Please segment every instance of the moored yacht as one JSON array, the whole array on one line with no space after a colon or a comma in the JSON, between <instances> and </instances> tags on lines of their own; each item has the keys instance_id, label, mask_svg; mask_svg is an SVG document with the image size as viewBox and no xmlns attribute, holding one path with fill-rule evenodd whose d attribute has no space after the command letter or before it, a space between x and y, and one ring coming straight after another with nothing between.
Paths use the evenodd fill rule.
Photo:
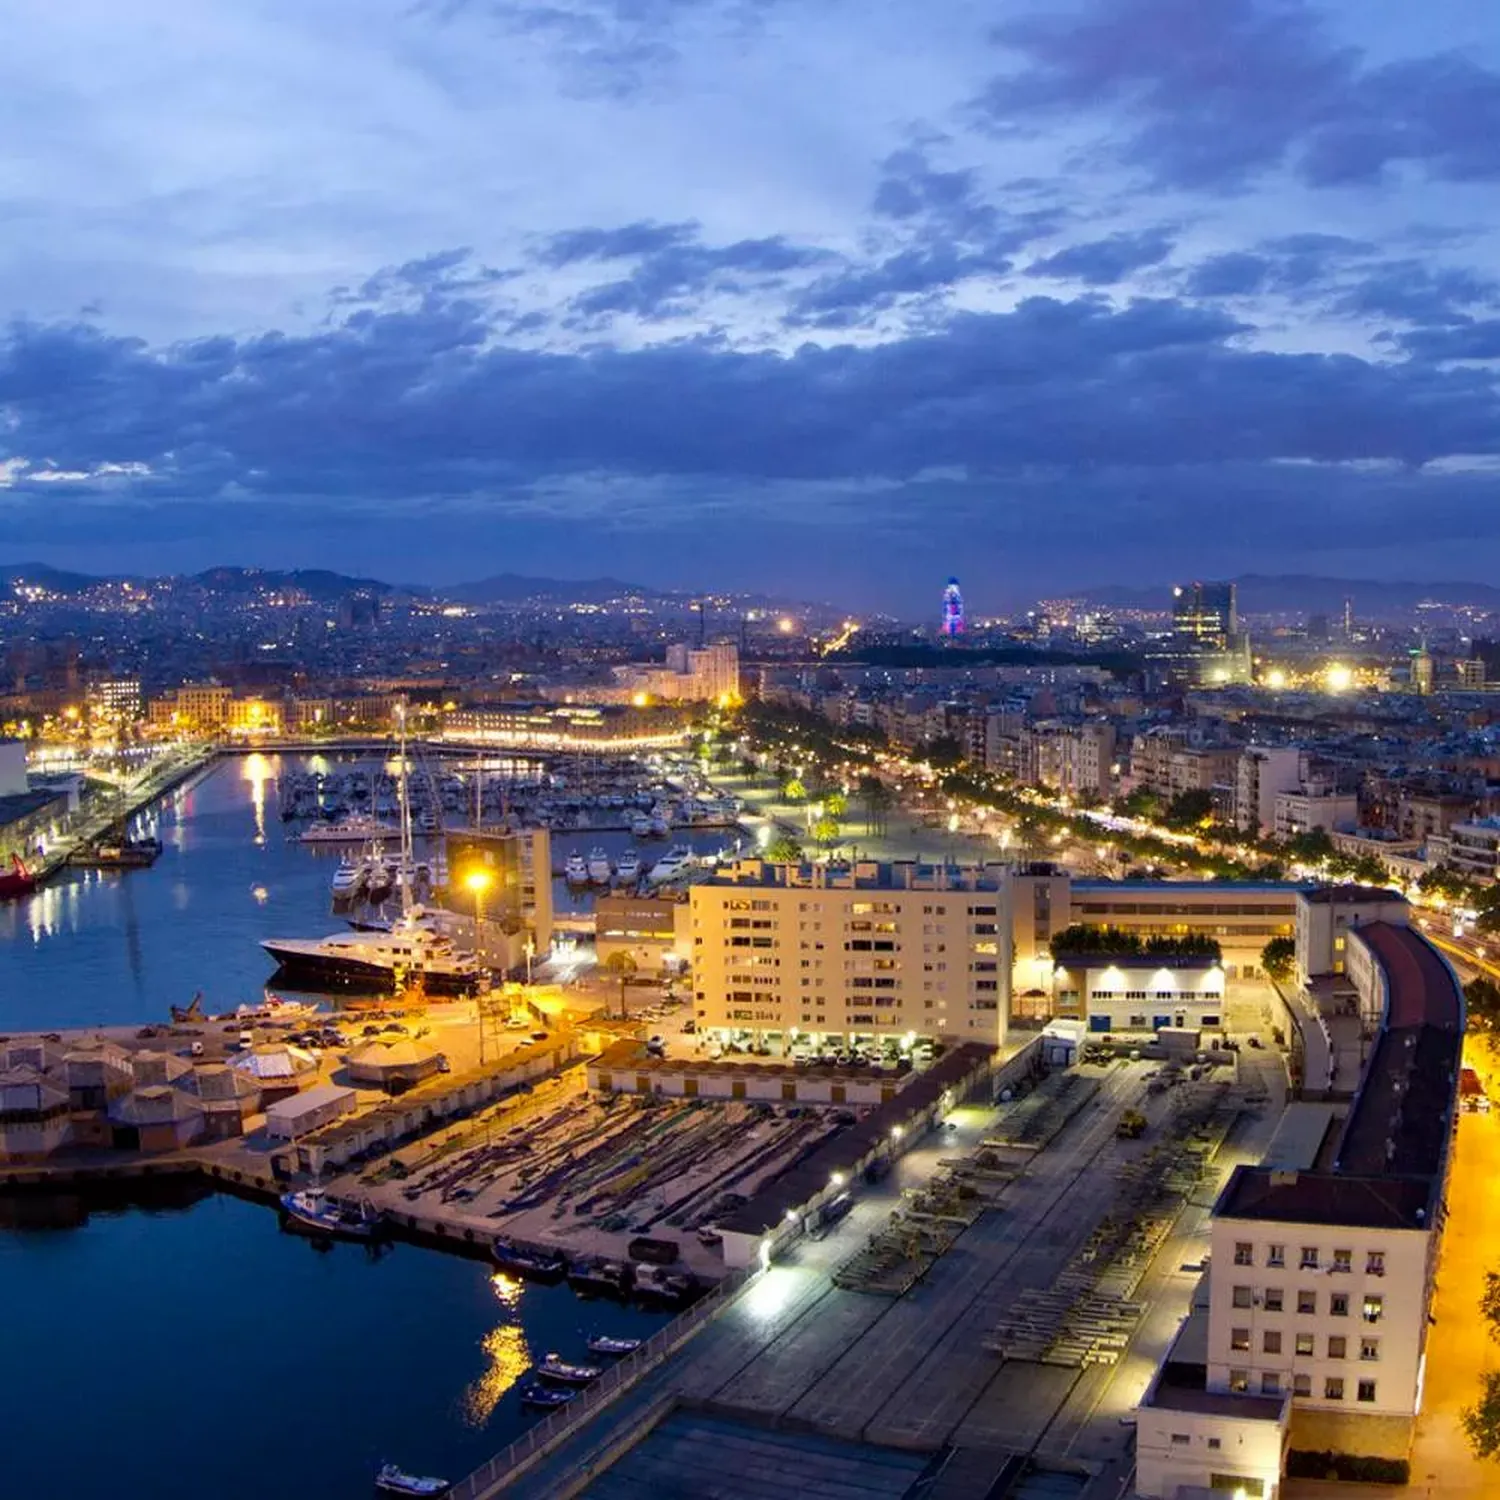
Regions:
<instances>
[{"instance_id":1,"label":"moored yacht","mask_svg":"<svg viewBox=\"0 0 1500 1500\"><path fill-rule=\"evenodd\" d=\"M321 844L361 843L374 839L384 839L398 833L397 829L379 819L363 815L353 815L336 822L316 824L304 830L298 837L301 843Z\"/></svg>"},{"instance_id":2,"label":"moored yacht","mask_svg":"<svg viewBox=\"0 0 1500 1500\"><path fill-rule=\"evenodd\" d=\"M403 916L386 931L347 931L312 940L264 939L261 946L277 961L288 982L316 989L326 985L377 992L397 989L401 983L420 981L428 992L440 994L468 994L478 986L484 973L475 955L459 950L450 939L413 916Z\"/></svg>"},{"instance_id":3,"label":"moored yacht","mask_svg":"<svg viewBox=\"0 0 1500 1500\"><path fill-rule=\"evenodd\" d=\"M591 883L599 885L608 885L611 879L612 867L606 851L601 847L596 846L590 851L586 866L588 878Z\"/></svg>"},{"instance_id":4,"label":"moored yacht","mask_svg":"<svg viewBox=\"0 0 1500 1500\"><path fill-rule=\"evenodd\" d=\"M567 858L564 869L565 878L570 885L584 885L588 883L588 866L582 855L574 850Z\"/></svg>"},{"instance_id":5,"label":"moored yacht","mask_svg":"<svg viewBox=\"0 0 1500 1500\"><path fill-rule=\"evenodd\" d=\"M620 858L616 865L615 876L620 885L632 885L639 879L641 871L640 858L634 849L629 849Z\"/></svg>"},{"instance_id":6,"label":"moored yacht","mask_svg":"<svg viewBox=\"0 0 1500 1500\"><path fill-rule=\"evenodd\" d=\"M691 849L685 845L673 845L663 857L654 864L649 873L648 879L653 885L668 882L685 874L694 863L694 856Z\"/></svg>"}]
</instances>

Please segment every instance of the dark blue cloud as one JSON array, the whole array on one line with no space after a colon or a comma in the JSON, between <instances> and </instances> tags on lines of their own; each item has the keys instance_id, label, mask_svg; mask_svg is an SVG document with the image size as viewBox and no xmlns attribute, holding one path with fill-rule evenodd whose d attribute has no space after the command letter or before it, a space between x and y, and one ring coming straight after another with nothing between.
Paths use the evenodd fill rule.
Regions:
<instances>
[{"instance_id":1,"label":"dark blue cloud","mask_svg":"<svg viewBox=\"0 0 1500 1500\"><path fill-rule=\"evenodd\" d=\"M696 244L700 226L695 222L669 224L641 221L611 228L578 228L550 236L537 255L541 263L554 268L585 262L638 257L656 254Z\"/></svg>"},{"instance_id":2,"label":"dark blue cloud","mask_svg":"<svg viewBox=\"0 0 1500 1500\"><path fill-rule=\"evenodd\" d=\"M1054 279L1071 279L1096 287L1111 286L1125 280L1132 272L1160 264L1167 259L1173 247L1173 240L1164 230L1150 230L1138 232L1119 232L1104 239L1074 245L1032 263L1027 268L1027 274Z\"/></svg>"},{"instance_id":3,"label":"dark blue cloud","mask_svg":"<svg viewBox=\"0 0 1500 1500\"><path fill-rule=\"evenodd\" d=\"M1401 336L1400 344L1407 353L1427 361L1500 361L1500 319L1492 318L1460 326L1416 329Z\"/></svg>"},{"instance_id":4,"label":"dark blue cloud","mask_svg":"<svg viewBox=\"0 0 1500 1500\"><path fill-rule=\"evenodd\" d=\"M1409 162L1436 179L1488 182L1500 177L1500 76L1467 57L1446 54L1373 65L1362 49L1333 41L1313 7L1299 0L1088 0L1068 12L1045 11L998 26L995 37L1021 64L995 80L978 102L983 116L1006 129L1037 119L1108 107L1123 113L1133 127L1119 149L1123 161L1143 166L1163 183L1198 189L1238 189L1268 169L1289 165L1315 186L1377 181L1393 166Z\"/></svg>"}]
</instances>

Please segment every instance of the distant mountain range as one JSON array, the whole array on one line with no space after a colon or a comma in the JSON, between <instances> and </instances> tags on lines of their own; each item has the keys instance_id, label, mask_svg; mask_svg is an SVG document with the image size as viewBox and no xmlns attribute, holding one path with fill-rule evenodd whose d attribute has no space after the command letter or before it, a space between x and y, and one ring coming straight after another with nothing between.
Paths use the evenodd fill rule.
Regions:
<instances>
[{"instance_id":1,"label":"distant mountain range","mask_svg":"<svg viewBox=\"0 0 1500 1500\"><path fill-rule=\"evenodd\" d=\"M1488 584L1458 581L1421 582L1344 579L1313 575L1273 575L1245 574L1230 580L1237 585L1239 610L1242 614L1313 613L1340 614L1346 599L1352 599L1355 615L1367 618L1387 612L1410 612L1420 603L1469 604L1488 609L1500 609L1500 587ZM1172 585L1160 584L1144 588L1105 586L1083 591L1084 599L1104 608L1166 611L1171 607Z\"/></svg>"},{"instance_id":2,"label":"distant mountain range","mask_svg":"<svg viewBox=\"0 0 1500 1500\"><path fill-rule=\"evenodd\" d=\"M627 594L654 600L689 603L695 595L666 591L608 578L569 581L505 573L474 582L442 587L394 584L373 578L349 576L323 569L272 570L223 566L192 574L158 578L137 574L87 575L33 562L0 566L0 598L14 598L17 582L38 585L63 596L76 596L105 583L129 583L140 586L168 581L225 595L250 594L260 590L297 589L320 602L332 603L351 593L398 594L476 604L555 602L601 603Z\"/></svg>"}]
</instances>

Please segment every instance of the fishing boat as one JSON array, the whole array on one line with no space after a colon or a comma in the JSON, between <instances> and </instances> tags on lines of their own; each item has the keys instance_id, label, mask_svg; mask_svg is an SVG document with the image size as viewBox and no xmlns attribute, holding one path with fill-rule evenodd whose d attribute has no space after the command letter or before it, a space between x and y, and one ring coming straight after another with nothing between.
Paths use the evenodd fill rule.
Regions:
<instances>
[{"instance_id":1,"label":"fishing boat","mask_svg":"<svg viewBox=\"0 0 1500 1500\"><path fill-rule=\"evenodd\" d=\"M622 1357L632 1353L641 1346L642 1340L638 1338L594 1334L587 1339L587 1348L591 1354L614 1357Z\"/></svg>"},{"instance_id":2,"label":"fishing boat","mask_svg":"<svg viewBox=\"0 0 1500 1500\"><path fill-rule=\"evenodd\" d=\"M367 1201L356 1206L331 1199L324 1188L312 1187L283 1194L280 1200L282 1208L294 1225L320 1234L362 1239L372 1239L380 1223L380 1213Z\"/></svg>"},{"instance_id":3,"label":"fishing boat","mask_svg":"<svg viewBox=\"0 0 1500 1500\"><path fill-rule=\"evenodd\" d=\"M536 1368L536 1374L542 1379L551 1383L579 1387L590 1385L604 1373L601 1366L572 1364L563 1360L555 1353L548 1353L544 1359Z\"/></svg>"},{"instance_id":4,"label":"fishing boat","mask_svg":"<svg viewBox=\"0 0 1500 1500\"><path fill-rule=\"evenodd\" d=\"M31 894L36 889L37 881L19 855L13 854L11 858L11 869L7 871L0 871L0 899L12 899Z\"/></svg>"},{"instance_id":5,"label":"fishing boat","mask_svg":"<svg viewBox=\"0 0 1500 1500\"><path fill-rule=\"evenodd\" d=\"M584 1258L573 1263L567 1272L568 1284L581 1295L604 1295L623 1298L628 1294L632 1273L629 1264L602 1259Z\"/></svg>"},{"instance_id":6,"label":"fishing boat","mask_svg":"<svg viewBox=\"0 0 1500 1500\"><path fill-rule=\"evenodd\" d=\"M589 879L588 866L582 855L575 851L568 856L565 864L564 873L567 884L579 886L586 885Z\"/></svg>"},{"instance_id":7,"label":"fishing boat","mask_svg":"<svg viewBox=\"0 0 1500 1500\"><path fill-rule=\"evenodd\" d=\"M590 883L598 885L609 885L613 871L608 855L602 847L595 846L590 852L586 864L587 875Z\"/></svg>"},{"instance_id":8,"label":"fishing boat","mask_svg":"<svg viewBox=\"0 0 1500 1500\"><path fill-rule=\"evenodd\" d=\"M375 1488L380 1494L425 1497L440 1497L449 1494L452 1487L450 1482L441 1478L413 1475L402 1470L393 1464L387 1463L382 1465L376 1475Z\"/></svg>"},{"instance_id":9,"label":"fishing boat","mask_svg":"<svg viewBox=\"0 0 1500 1500\"><path fill-rule=\"evenodd\" d=\"M628 849L621 857L616 865L615 874L618 883L622 885L632 885L638 880L641 872L641 863L638 855L634 849Z\"/></svg>"},{"instance_id":10,"label":"fishing boat","mask_svg":"<svg viewBox=\"0 0 1500 1500\"><path fill-rule=\"evenodd\" d=\"M551 1409L567 1405L578 1396L580 1389L546 1385L540 1381L532 1381L524 1384L519 1388L520 1399L523 1406L538 1409Z\"/></svg>"},{"instance_id":11,"label":"fishing boat","mask_svg":"<svg viewBox=\"0 0 1500 1500\"><path fill-rule=\"evenodd\" d=\"M568 1270L566 1258L559 1252L529 1249L504 1236L496 1236L492 1246L492 1254L497 1264L503 1269L529 1279L544 1282L555 1282L561 1280Z\"/></svg>"},{"instance_id":12,"label":"fishing boat","mask_svg":"<svg viewBox=\"0 0 1500 1500\"><path fill-rule=\"evenodd\" d=\"M651 1265L637 1265L632 1292L635 1298L644 1304L657 1307L674 1308L683 1306L694 1299L699 1290L698 1282L690 1273L667 1270Z\"/></svg>"}]
</instances>

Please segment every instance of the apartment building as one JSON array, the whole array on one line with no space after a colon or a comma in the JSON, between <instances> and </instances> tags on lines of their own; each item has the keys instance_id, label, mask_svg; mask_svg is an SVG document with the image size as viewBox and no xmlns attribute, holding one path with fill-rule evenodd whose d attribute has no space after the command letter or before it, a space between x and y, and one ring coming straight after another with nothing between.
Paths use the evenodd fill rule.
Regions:
<instances>
[{"instance_id":1,"label":"apartment building","mask_svg":"<svg viewBox=\"0 0 1500 1500\"><path fill-rule=\"evenodd\" d=\"M1242 751L1237 761L1233 813L1235 825L1242 831L1259 834L1273 828L1276 816L1276 799L1279 793L1295 791L1301 785L1303 770L1303 754L1296 746L1278 747L1252 746Z\"/></svg>"},{"instance_id":2,"label":"apartment building","mask_svg":"<svg viewBox=\"0 0 1500 1500\"><path fill-rule=\"evenodd\" d=\"M1262 1163L1236 1168L1215 1205L1207 1294L1185 1321L1140 1406L1137 1430L1138 1494L1166 1499L1197 1489L1264 1497L1278 1494L1288 1452L1339 1453L1394 1460L1407 1459L1421 1402L1435 1273L1443 1218L1464 1018L1459 981L1439 953L1411 928L1376 920L1345 929L1350 974L1369 1033L1369 1053L1353 1103L1293 1105ZM1299 968L1320 961L1299 952Z\"/></svg>"},{"instance_id":3,"label":"apartment building","mask_svg":"<svg viewBox=\"0 0 1500 1500\"><path fill-rule=\"evenodd\" d=\"M1311 785L1277 793L1274 798L1273 830L1277 839L1288 839L1307 832L1318 830L1331 834L1336 830L1353 830L1359 823L1358 798L1353 792L1342 793L1321 785Z\"/></svg>"},{"instance_id":4,"label":"apartment building","mask_svg":"<svg viewBox=\"0 0 1500 1500\"><path fill-rule=\"evenodd\" d=\"M999 1044L1004 1039L1008 1012L1011 948L1005 867L861 861L847 867L742 860L690 888L690 924L697 1027L726 1039L750 1039L784 1050L798 1037L843 1045L913 1036Z\"/></svg>"},{"instance_id":5,"label":"apartment building","mask_svg":"<svg viewBox=\"0 0 1500 1500\"><path fill-rule=\"evenodd\" d=\"M1376 921L1405 927L1409 914L1409 904L1396 891L1351 885L1308 889L1298 893L1295 905L1295 931L1297 978L1305 990L1316 977L1346 973L1349 933L1356 927Z\"/></svg>"},{"instance_id":6,"label":"apartment building","mask_svg":"<svg viewBox=\"0 0 1500 1500\"><path fill-rule=\"evenodd\" d=\"M1448 860L1460 873L1472 880L1493 882L1500 873L1500 818L1482 818L1453 824L1449 832Z\"/></svg>"}]
</instances>

